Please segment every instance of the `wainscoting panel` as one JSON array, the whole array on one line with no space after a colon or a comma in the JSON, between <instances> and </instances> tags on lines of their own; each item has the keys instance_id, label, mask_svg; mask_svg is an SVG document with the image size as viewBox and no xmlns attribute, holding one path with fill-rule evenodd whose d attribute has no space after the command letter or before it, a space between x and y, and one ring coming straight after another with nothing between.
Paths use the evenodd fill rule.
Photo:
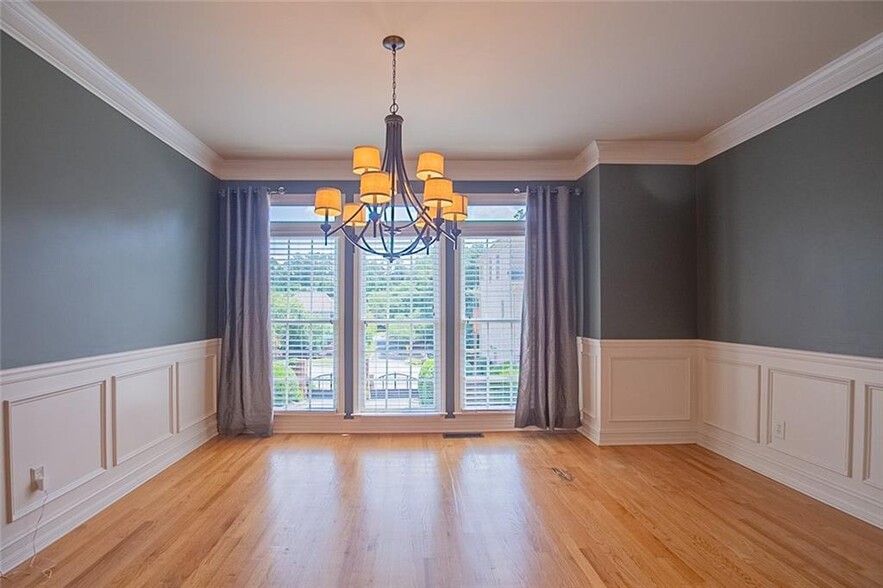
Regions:
<instances>
[{"instance_id":1,"label":"wainscoting panel","mask_svg":"<svg viewBox=\"0 0 883 588\"><path fill-rule=\"evenodd\" d=\"M609 422L664 421L691 421L691 356L669 357L610 357L609 385L611 392Z\"/></svg>"},{"instance_id":2,"label":"wainscoting panel","mask_svg":"<svg viewBox=\"0 0 883 588\"><path fill-rule=\"evenodd\" d=\"M112 376L113 436L113 465L119 465L168 438L175 433L173 409L175 392L174 387L174 364L168 364L119 376Z\"/></svg>"},{"instance_id":3,"label":"wainscoting panel","mask_svg":"<svg viewBox=\"0 0 883 588\"><path fill-rule=\"evenodd\" d=\"M38 551L216 435L215 404L219 340L203 341L0 371L0 391L3 407L0 454L4 455L4 482L0 487L0 565L6 570L29 557L34 530L39 521L36 545ZM45 493L36 489L32 481L31 468L43 467Z\"/></svg>"},{"instance_id":4,"label":"wainscoting panel","mask_svg":"<svg viewBox=\"0 0 883 588\"><path fill-rule=\"evenodd\" d=\"M11 504L9 522L14 521L40 507L44 496L32 490L31 468L43 467L50 477L44 481L48 491L47 500L59 496L100 475L105 469L105 387L103 381L90 383L70 389L55 391L6 403L7 445L9 452L8 468Z\"/></svg>"},{"instance_id":5,"label":"wainscoting panel","mask_svg":"<svg viewBox=\"0 0 883 588\"><path fill-rule=\"evenodd\" d=\"M868 484L883 491L883 384L868 384L865 389L865 406L866 416L864 426L864 435L866 451L863 462L863 480Z\"/></svg>"},{"instance_id":6,"label":"wainscoting panel","mask_svg":"<svg viewBox=\"0 0 883 588\"><path fill-rule=\"evenodd\" d=\"M852 416L852 381L829 378L811 374L769 369L769 419L766 442L772 448L845 476L849 476L851 468Z\"/></svg>"},{"instance_id":7,"label":"wainscoting panel","mask_svg":"<svg viewBox=\"0 0 883 588\"><path fill-rule=\"evenodd\" d=\"M217 368L217 355L210 355L177 363L177 424L176 433L185 430L212 415L216 412Z\"/></svg>"},{"instance_id":8,"label":"wainscoting panel","mask_svg":"<svg viewBox=\"0 0 883 588\"><path fill-rule=\"evenodd\" d=\"M582 429L593 442L599 443L601 404L600 389L601 391L600 347L597 340L586 339L580 338L578 342L579 355L582 425Z\"/></svg>"},{"instance_id":9,"label":"wainscoting panel","mask_svg":"<svg viewBox=\"0 0 883 588\"><path fill-rule=\"evenodd\" d=\"M702 407L704 424L739 436L755 443L760 443L761 387L761 366L757 364L735 362L702 358L702 390L706 391Z\"/></svg>"},{"instance_id":10,"label":"wainscoting panel","mask_svg":"<svg viewBox=\"0 0 883 588\"><path fill-rule=\"evenodd\" d=\"M697 375L695 342L690 340L597 340L583 339L579 342L582 360L580 364L583 402L583 422L581 431L598 445L625 444L693 443L696 439L697 400L693 390Z\"/></svg>"}]
</instances>

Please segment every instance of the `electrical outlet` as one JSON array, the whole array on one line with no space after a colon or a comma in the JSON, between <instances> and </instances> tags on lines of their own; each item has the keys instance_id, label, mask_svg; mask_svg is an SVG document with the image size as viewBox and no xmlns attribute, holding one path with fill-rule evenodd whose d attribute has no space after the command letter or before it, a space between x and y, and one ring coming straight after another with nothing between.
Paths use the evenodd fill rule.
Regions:
<instances>
[{"instance_id":1,"label":"electrical outlet","mask_svg":"<svg viewBox=\"0 0 883 588\"><path fill-rule=\"evenodd\" d=\"M785 438L786 423L784 422L776 422L774 429L774 437L784 440Z\"/></svg>"},{"instance_id":2,"label":"electrical outlet","mask_svg":"<svg viewBox=\"0 0 883 588\"><path fill-rule=\"evenodd\" d=\"M30 468L31 480L31 486L33 491L40 491L44 490L44 466L39 466Z\"/></svg>"}]
</instances>

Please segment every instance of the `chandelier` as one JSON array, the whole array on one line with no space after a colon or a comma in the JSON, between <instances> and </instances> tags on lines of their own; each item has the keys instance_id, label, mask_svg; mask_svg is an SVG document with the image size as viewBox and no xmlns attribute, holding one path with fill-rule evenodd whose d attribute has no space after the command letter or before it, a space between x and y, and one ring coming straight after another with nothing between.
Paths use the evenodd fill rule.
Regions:
<instances>
[{"instance_id":1,"label":"chandelier","mask_svg":"<svg viewBox=\"0 0 883 588\"><path fill-rule=\"evenodd\" d=\"M353 172L360 177L359 202L343 203L341 189L326 186L316 190L314 211L325 219L321 226L327 243L328 238L338 232L357 248L386 258L391 262L398 258L429 250L430 246L444 238L456 245L460 230L457 224L467 218L468 197L453 191L453 181L444 175L444 156L436 152L424 152L419 155L415 176L424 182L422 199L417 196L406 169L402 149L402 133L403 119L398 113L399 108L396 98L396 56L406 43L400 36L387 36L382 45L392 53L392 100L386 120L386 140L383 155L376 146L356 146L353 151ZM341 221L334 228L330 222L339 216Z\"/></svg>"}]
</instances>

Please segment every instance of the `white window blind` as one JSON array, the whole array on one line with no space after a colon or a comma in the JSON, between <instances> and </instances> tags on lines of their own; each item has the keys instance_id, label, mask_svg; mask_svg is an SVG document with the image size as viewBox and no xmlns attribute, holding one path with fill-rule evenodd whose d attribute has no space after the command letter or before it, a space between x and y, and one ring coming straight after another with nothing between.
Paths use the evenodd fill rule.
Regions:
<instances>
[{"instance_id":1,"label":"white window blind","mask_svg":"<svg viewBox=\"0 0 883 588\"><path fill-rule=\"evenodd\" d=\"M428 254L420 253L398 259L392 263L376 255L360 253L361 286L360 291L361 335L361 411L368 412L401 413L440 411L439 396L439 312L439 245L434 245Z\"/></svg>"},{"instance_id":2,"label":"white window blind","mask_svg":"<svg viewBox=\"0 0 883 588\"><path fill-rule=\"evenodd\" d=\"M338 258L336 242L325 245L323 237L286 237L272 236L270 242L271 320L273 349L274 407L278 410L313 411L332 411L336 409L337 395L336 369L337 337Z\"/></svg>"},{"instance_id":3,"label":"white window blind","mask_svg":"<svg viewBox=\"0 0 883 588\"><path fill-rule=\"evenodd\" d=\"M465 237L461 246L461 382L461 407L465 410L509 410L515 407L518 385L522 303L525 261L523 236Z\"/></svg>"}]
</instances>

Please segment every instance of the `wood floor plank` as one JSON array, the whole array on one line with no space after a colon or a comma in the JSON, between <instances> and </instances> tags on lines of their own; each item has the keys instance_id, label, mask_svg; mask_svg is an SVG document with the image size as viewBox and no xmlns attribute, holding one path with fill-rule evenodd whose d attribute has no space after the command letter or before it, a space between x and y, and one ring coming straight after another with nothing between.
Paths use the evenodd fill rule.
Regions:
<instances>
[{"instance_id":1,"label":"wood floor plank","mask_svg":"<svg viewBox=\"0 0 883 588\"><path fill-rule=\"evenodd\" d=\"M439 435L278 435L270 439L242 438L213 440L40 553L33 567L19 566L1 586L137 586L398 587L623 586L883 586L883 531L824 505L697 446L596 447L577 434L514 433L470 439L444 439ZM553 468L569 473L573 479L561 478ZM51 579L40 572L51 565Z\"/></svg>"}]
</instances>

